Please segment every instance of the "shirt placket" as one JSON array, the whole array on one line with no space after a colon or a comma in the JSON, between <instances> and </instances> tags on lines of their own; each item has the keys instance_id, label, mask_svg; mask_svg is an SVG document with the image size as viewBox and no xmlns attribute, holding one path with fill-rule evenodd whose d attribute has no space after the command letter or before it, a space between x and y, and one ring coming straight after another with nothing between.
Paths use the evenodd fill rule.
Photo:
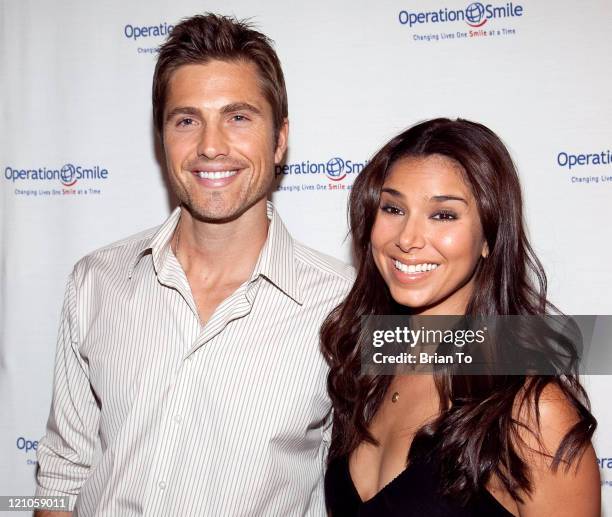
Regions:
<instances>
[{"instance_id":1,"label":"shirt placket","mask_svg":"<svg viewBox=\"0 0 612 517\"><path fill-rule=\"evenodd\" d=\"M173 508L173 503L166 495L171 488L173 473L176 463L175 459L179 456L185 431L184 426L188 425L192 411L189 405L190 395L195 375L198 375L193 358L198 351L217 336L233 321L249 314L257 289L258 280L241 287L229 298L219 306L192 347L186 351L181 364L176 372L170 385L162 414L162 423L156 449L151 468L144 511L144 515L168 515L167 510ZM201 504L205 506L206 495L202 494ZM206 360L215 359L212 353ZM234 346L230 343L226 346Z\"/></svg>"}]
</instances>

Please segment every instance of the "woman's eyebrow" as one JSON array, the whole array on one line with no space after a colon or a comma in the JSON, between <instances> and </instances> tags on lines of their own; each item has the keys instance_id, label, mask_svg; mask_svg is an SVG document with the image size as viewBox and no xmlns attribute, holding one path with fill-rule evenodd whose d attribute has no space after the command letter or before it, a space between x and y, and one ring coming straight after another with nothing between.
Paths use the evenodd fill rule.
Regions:
<instances>
[{"instance_id":1,"label":"woman's eyebrow","mask_svg":"<svg viewBox=\"0 0 612 517\"><path fill-rule=\"evenodd\" d=\"M433 196L429 199L432 201L438 202L451 201L460 201L466 204L467 205L468 204L466 200L462 197L455 195L435 195L437 196Z\"/></svg>"},{"instance_id":2,"label":"woman's eyebrow","mask_svg":"<svg viewBox=\"0 0 612 517\"><path fill-rule=\"evenodd\" d=\"M391 188L384 188L380 191L383 193L386 193L394 197L398 197L399 198L404 199L405 197L401 192Z\"/></svg>"}]
</instances>

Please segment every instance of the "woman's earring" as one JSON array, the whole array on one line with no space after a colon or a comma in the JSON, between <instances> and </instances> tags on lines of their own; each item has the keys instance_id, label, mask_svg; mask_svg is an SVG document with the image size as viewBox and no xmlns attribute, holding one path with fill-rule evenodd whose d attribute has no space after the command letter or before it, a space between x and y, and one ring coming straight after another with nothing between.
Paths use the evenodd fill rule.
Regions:
<instances>
[{"instance_id":1,"label":"woman's earring","mask_svg":"<svg viewBox=\"0 0 612 517\"><path fill-rule=\"evenodd\" d=\"M483 249L481 254L482 258L486 259L489 255L489 250L488 243L485 242L483 246Z\"/></svg>"}]
</instances>

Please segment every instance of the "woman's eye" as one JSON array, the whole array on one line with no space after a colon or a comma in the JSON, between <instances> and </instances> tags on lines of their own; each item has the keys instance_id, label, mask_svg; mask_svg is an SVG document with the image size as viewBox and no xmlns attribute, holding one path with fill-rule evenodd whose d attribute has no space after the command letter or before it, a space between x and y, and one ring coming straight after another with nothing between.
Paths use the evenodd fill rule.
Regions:
<instances>
[{"instance_id":1,"label":"woman's eye","mask_svg":"<svg viewBox=\"0 0 612 517\"><path fill-rule=\"evenodd\" d=\"M394 215L403 215L403 211L399 208L395 206L387 204L383 204L380 208L383 212L388 213Z\"/></svg>"},{"instance_id":2,"label":"woman's eye","mask_svg":"<svg viewBox=\"0 0 612 517\"><path fill-rule=\"evenodd\" d=\"M432 217L433 219L442 221L455 220L457 219L457 215L453 212L449 211L440 211L435 213Z\"/></svg>"}]
</instances>

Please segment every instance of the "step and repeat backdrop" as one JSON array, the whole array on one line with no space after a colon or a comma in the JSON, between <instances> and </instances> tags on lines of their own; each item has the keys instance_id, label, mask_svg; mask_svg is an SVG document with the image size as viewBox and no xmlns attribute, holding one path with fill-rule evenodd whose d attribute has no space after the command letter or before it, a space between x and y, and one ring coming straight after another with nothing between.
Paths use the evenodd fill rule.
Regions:
<instances>
[{"instance_id":1,"label":"step and repeat backdrop","mask_svg":"<svg viewBox=\"0 0 612 517\"><path fill-rule=\"evenodd\" d=\"M0 496L33 494L37 442L43 434L50 404L55 343L65 282L74 263L87 252L162 222L173 207L154 136L149 95L157 48L181 18L208 11L248 18L274 40L287 78L291 130L286 166L277 170L278 182L272 198L291 232L304 243L350 262L350 243L346 238L346 203L351 184L374 152L395 133L423 119L440 116L468 118L486 124L507 143L521 174L530 237L549 275L550 297L566 314L612 314L611 224L612 188L612 102L611 33L612 3L605 0L527 0L484 2L453 0L313 0L306 2L217 0L168 2L161 1L2 0L0 10L0 153L2 201L0 209ZM612 377L594 376L585 379L599 423L595 444L600 468L605 511L612 517L612 412L609 405Z\"/></svg>"}]
</instances>

